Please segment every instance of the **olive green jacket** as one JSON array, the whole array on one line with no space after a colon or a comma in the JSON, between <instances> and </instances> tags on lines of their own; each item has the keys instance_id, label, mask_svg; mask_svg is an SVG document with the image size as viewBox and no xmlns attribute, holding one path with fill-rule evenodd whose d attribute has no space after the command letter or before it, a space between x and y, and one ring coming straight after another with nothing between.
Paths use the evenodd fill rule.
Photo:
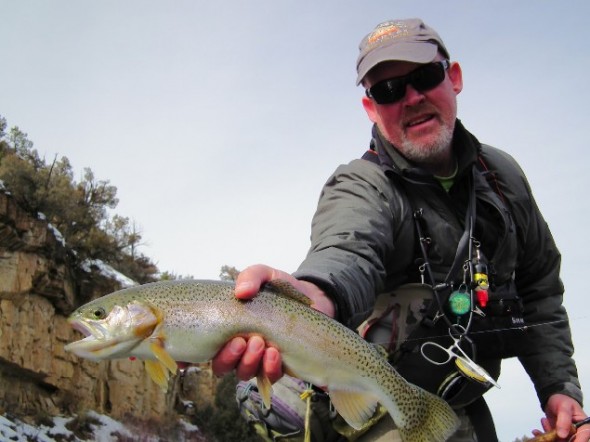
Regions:
<instances>
[{"instance_id":1,"label":"olive green jacket","mask_svg":"<svg viewBox=\"0 0 590 442\"><path fill-rule=\"evenodd\" d=\"M311 245L308 255L294 276L314 282L332 296L337 306L339 320L354 328L371 312L377 294L387 292L403 283L420 281L416 261L420 256L413 218L414 211L421 208L430 242L428 257L437 280L445 276L454 260L458 242L463 233L471 180L471 169L477 164L475 183L477 204L475 236L493 267L495 283L499 285L513 281L524 304L524 317L527 328L522 337L508 344L509 349L498 350L497 358L518 356L533 382L542 406L553 393L564 393L582 402L582 395L572 354L573 347L567 315L562 303L563 287L559 274L561 257L549 229L536 204L525 175L515 160L505 152L481 143L457 121L452 145L458 159L458 172L452 187L447 193L432 175L410 163L374 129L372 144L379 162L357 159L338 167L323 188L312 224Z\"/></svg>"}]
</instances>

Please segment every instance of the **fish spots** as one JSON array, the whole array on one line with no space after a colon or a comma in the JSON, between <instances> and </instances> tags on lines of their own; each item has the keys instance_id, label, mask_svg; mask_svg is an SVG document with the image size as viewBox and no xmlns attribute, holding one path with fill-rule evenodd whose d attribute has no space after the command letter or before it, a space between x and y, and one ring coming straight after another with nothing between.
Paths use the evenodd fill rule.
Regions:
<instances>
[{"instance_id":1,"label":"fish spots","mask_svg":"<svg viewBox=\"0 0 590 442\"><path fill-rule=\"evenodd\" d=\"M149 312L156 318L157 328L153 332L154 339L152 350L161 362L169 362L166 353L176 360L203 362L210 360L232 336L262 336L265 341L280 349L286 367L297 377L317 385L327 385L336 392L343 389L359 392L358 396L369 395L373 403L376 398L389 412L401 431L424 433L426 436L411 440L442 440L450 435L449 431L454 431L455 422L453 412L442 400L406 382L388 363L379 351L353 331L310 307L309 300L303 299L293 288L268 286L251 300L242 301L235 298L233 284L226 281L167 281L138 286L108 295L87 305L93 308L102 307L106 309L123 306L135 305L137 314L143 311ZM125 329L133 315L120 315L120 323ZM134 330L141 336L148 331L147 321ZM117 348L116 357L127 357L126 349ZM111 330L101 329L100 333L111 334Z\"/></svg>"}]
</instances>

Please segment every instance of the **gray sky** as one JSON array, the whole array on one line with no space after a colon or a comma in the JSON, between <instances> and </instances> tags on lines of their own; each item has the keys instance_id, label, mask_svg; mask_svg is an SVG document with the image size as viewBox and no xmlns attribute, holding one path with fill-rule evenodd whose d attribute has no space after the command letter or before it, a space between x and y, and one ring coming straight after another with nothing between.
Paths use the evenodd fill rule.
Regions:
<instances>
[{"instance_id":1,"label":"gray sky","mask_svg":"<svg viewBox=\"0 0 590 442\"><path fill-rule=\"evenodd\" d=\"M307 251L311 221L321 186L337 165L361 156L369 143L370 125L359 102L363 91L354 85L358 41L379 22L391 18L420 17L439 31L452 55L463 67L464 89L459 98L459 117L481 141L505 149L517 158L526 171L539 204L563 254L563 274L582 383L590 383L590 351L584 340L590 332L585 297L589 242L585 227L590 216L587 193L590 181L585 171L590 158L587 145L590 58L588 53L590 1L555 1L375 0L230 0L226 2L130 0L74 1L0 0L3 21L0 27L0 114L27 133L41 154L51 161L55 155L68 157L80 179L84 166L117 187L120 203L115 212L137 221L147 244L142 249L161 269L202 278L217 279L222 264L243 268L260 261L293 272ZM501 439L509 442L537 427L540 412L533 389L517 362L507 362L498 389L489 395Z\"/></svg>"}]
</instances>

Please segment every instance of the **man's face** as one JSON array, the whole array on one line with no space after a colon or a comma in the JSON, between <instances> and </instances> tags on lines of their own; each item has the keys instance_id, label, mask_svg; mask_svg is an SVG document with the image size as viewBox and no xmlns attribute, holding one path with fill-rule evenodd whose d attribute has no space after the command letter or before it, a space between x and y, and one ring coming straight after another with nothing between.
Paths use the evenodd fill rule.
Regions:
<instances>
[{"instance_id":1,"label":"man's face","mask_svg":"<svg viewBox=\"0 0 590 442\"><path fill-rule=\"evenodd\" d=\"M395 146L406 158L417 163L432 163L448 156L457 112L457 102L456 97L462 88L462 76L460 66L456 63L452 63L448 70L442 83L430 90L419 92L410 85L407 86L405 96L395 103L387 104L377 104L372 98L363 97L363 105L371 121L377 124L381 132L389 142ZM383 63L372 69L365 78L363 84L368 88L384 80L406 75L422 65L414 63L397 61Z\"/></svg>"}]
</instances>

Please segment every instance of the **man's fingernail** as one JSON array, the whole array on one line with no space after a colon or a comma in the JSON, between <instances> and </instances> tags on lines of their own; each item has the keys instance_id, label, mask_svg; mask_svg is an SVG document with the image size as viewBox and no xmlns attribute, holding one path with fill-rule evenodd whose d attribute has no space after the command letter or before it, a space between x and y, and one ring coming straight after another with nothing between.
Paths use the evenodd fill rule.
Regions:
<instances>
[{"instance_id":1,"label":"man's fingernail","mask_svg":"<svg viewBox=\"0 0 590 442\"><path fill-rule=\"evenodd\" d=\"M234 354L242 354L244 350L245 346L245 342L239 339L235 339L231 342L230 347L230 348Z\"/></svg>"},{"instance_id":2,"label":"man's fingernail","mask_svg":"<svg viewBox=\"0 0 590 442\"><path fill-rule=\"evenodd\" d=\"M251 339L250 343L249 343L251 350L257 351L262 350L265 346L265 344L263 340L254 338L255 339Z\"/></svg>"},{"instance_id":3,"label":"man's fingernail","mask_svg":"<svg viewBox=\"0 0 590 442\"><path fill-rule=\"evenodd\" d=\"M267 361L270 362L276 362L278 359L278 353L274 351L268 351L266 354Z\"/></svg>"},{"instance_id":4,"label":"man's fingernail","mask_svg":"<svg viewBox=\"0 0 590 442\"><path fill-rule=\"evenodd\" d=\"M248 292L252 290L254 286L253 283L249 282L242 282L237 285L236 284L235 291L238 293Z\"/></svg>"}]
</instances>

